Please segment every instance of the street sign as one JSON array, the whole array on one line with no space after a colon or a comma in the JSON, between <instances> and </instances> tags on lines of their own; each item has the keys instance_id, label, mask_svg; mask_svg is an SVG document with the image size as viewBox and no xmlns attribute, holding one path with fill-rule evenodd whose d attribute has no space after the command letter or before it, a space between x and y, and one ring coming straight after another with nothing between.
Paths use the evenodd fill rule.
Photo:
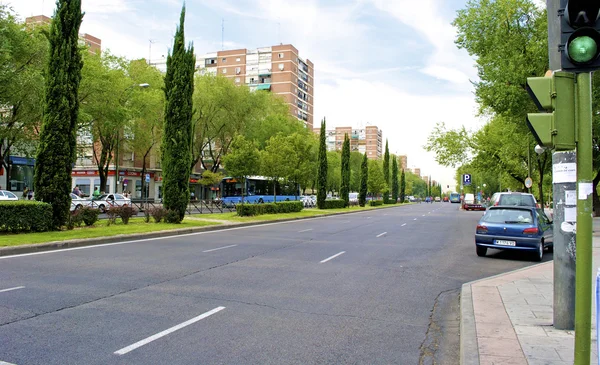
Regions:
<instances>
[{"instance_id":1,"label":"street sign","mask_svg":"<svg viewBox=\"0 0 600 365\"><path fill-rule=\"evenodd\" d=\"M527 189L528 187L528 189L532 187L533 186L533 182L531 178L532 177L527 177L525 180L525 185Z\"/></svg>"},{"instance_id":2,"label":"street sign","mask_svg":"<svg viewBox=\"0 0 600 365\"><path fill-rule=\"evenodd\" d=\"M472 185L471 184L471 174L463 174L463 185L468 186Z\"/></svg>"},{"instance_id":3,"label":"street sign","mask_svg":"<svg viewBox=\"0 0 600 365\"><path fill-rule=\"evenodd\" d=\"M145 175L145 182L148 183L150 182L150 174L148 173L146 174Z\"/></svg>"}]
</instances>

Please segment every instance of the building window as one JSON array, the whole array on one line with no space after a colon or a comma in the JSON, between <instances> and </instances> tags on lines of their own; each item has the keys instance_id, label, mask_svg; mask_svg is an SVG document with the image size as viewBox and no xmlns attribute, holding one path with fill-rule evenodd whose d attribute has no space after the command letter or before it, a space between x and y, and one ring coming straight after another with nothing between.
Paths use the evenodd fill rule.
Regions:
<instances>
[{"instance_id":1,"label":"building window","mask_svg":"<svg viewBox=\"0 0 600 365\"><path fill-rule=\"evenodd\" d=\"M241 60L241 59L239 56L237 59L236 57L236 62L240 62Z\"/></svg>"},{"instance_id":2,"label":"building window","mask_svg":"<svg viewBox=\"0 0 600 365\"><path fill-rule=\"evenodd\" d=\"M284 70L284 64L282 63L281 62L278 66L279 70Z\"/></svg>"},{"instance_id":3,"label":"building window","mask_svg":"<svg viewBox=\"0 0 600 365\"><path fill-rule=\"evenodd\" d=\"M222 58L222 62L225 63L226 63L226 58Z\"/></svg>"},{"instance_id":4,"label":"building window","mask_svg":"<svg viewBox=\"0 0 600 365\"><path fill-rule=\"evenodd\" d=\"M241 68L240 67L236 67L235 70L236 74L240 74L241 70Z\"/></svg>"},{"instance_id":5,"label":"building window","mask_svg":"<svg viewBox=\"0 0 600 365\"><path fill-rule=\"evenodd\" d=\"M284 59L284 53L279 53L278 56L278 58L282 59L283 57Z\"/></svg>"},{"instance_id":6,"label":"building window","mask_svg":"<svg viewBox=\"0 0 600 365\"><path fill-rule=\"evenodd\" d=\"M227 69L223 68L225 69L222 69L222 73L225 74L227 73Z\"/></svg>"},{"instance_id":7,"label":"building window","mask_svg":"<svg viewBox=\"0 0 600 365\"><path fill-rule=\"evenodd\" d=\"M240 78L238 77L235 78L235 83L240 83Z\"/></svg>"}]
</instances>

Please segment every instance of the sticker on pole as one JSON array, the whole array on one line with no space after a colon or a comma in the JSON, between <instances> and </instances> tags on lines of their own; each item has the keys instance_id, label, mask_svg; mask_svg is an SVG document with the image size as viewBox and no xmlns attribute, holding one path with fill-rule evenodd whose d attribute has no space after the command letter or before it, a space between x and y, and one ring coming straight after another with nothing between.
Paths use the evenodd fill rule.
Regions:
<instances>
[{"instance_id":1,"label":"sticker on pole","mask_svg":"<svg viewBox=\"0 0 600 365\"><path fill-rule=\"evenodd\" d=\"M525 187L529 189L530 188L533 186L533 182L531 178L532 177L527 177L525 180Z\"/></svg>"},{"instance_id":2,"label":"sticker on pole","mask_svg":"<svg viewBox=\"0 0 600 365\"><path fill-rule=\"evenodd\" d=\"M576 182L576 163L559 163L553 165L553 183L569 183Z\"/></svg>"}]
</instances>

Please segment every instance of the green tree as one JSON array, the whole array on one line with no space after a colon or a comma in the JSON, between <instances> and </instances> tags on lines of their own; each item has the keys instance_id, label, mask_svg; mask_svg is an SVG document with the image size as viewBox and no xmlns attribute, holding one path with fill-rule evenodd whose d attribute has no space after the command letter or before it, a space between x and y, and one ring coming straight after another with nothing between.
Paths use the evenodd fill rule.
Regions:
<instances>
[{"instance_id":1,"label":"green tree","mask_svg":"<svg viewBox=\"0 0 600 365\"><path fill-rule=\"evenodd\" d=\"M382 164L380 160L369 160L368 177L368 190L377 197L381 193L387 191L388 187L384 177L383 172Z\"/></svg>"},{"instance_id":2,"label":"green tree","mask_svg":"<svg viewBox=\"0 0 600 365\"><path fill-rule=\"evenodd\" d=\"M327 151L327 191L333 195L336 193L340 193L341 183L342 183L341 174L341 151Z\"/></svg>"},{"instance_id":3,"label":"green tree","mask_svg":"<svg viewBox=\"0 0 600 365\"><path fill-rule=\"evenodd\" d=\"M317 164L314 162L317 160L318 148L318 143L317 136L311 131L304 129L303 131L294 133L288 137L293 147L296 158L294 160L290 177L294 183L298 184L304 190L310 185L317 173ZM297 192L299 189L295 189Z\"/></svg>"},{"instance_id":4,"label":"green tree","mask_svg":"<svg viewBox=\"0 0 600 365\"><path fill-rule=\"evenodd\" d=\"M350 180L350 141L347 134L345 134L344 139L342 151L341 162L341 186L340 191L341 199L345 201L345 206L349 206Z\"/></svg>"},{"instance_id":5,"label":"green tree","mask_svg":"<svg viewBox=\"0 0 600 365\"><path fill-rule=\"evenodd\" d=\"M296 161L298 158L291 140L287 137L279 135L271 137L267 143L265 150L261 151L261 156L260 167L263 175L271 178L273 186L273 194L274 200L276 203L276 186L280 181L281 178L288 180L293 173L293 169L297 165Z\"/></svg>"},{"instance_id":6,"label":"green tree","mask_svg":"<svg viewBox=\"0 0 600 365\"><path fill-rule=\"evenodd\" d=\"M391 176L392 181L391 186L392 184L392 201L394 204L397 203L398 199L398 188L399 190L398 181L398 167L397 158L394 157L392 161L392 178Z\"/></svg>"},{"instance_id":7,"label":"green tree","mask_svg":"<svg viewBox=\"0 0 600 365\"><path fill-rule=\"evenodd\" d=\"M404 203L406 196L406 177L404 169L402 169L400 183L400 200L403 204Z\"/></svg>"},{"instance_id":8,"label":"green tree","mask_svg":"<svg viewBox=\"0 0 600 365\"><path fill-rule=\"evenodd\" d=\"M209 170L205 170L202 174L202 178L199 181L200 184L206 187L212 187L219 184L223 180L224 176L222 173L218 172L213 172ZM211 196L211 201L212 199L212 194Z\"/></svg>"},{"instance_id":9,"label":"green tree","mask_svg":"<svg viewBox=\"0 0 600 365\"><path fill-rule=\"evenodd\" d=\"M390 186L390 157L387 138L386 142L383 163L383 174L385 182L388 187ZM385 204L389 203L389 191L384 189L383 194L383 199Z\"/></svg>"},{"instance_id":10,"label":"green tree","mask_svg":"<svg viewBox=\"0 0 600 365\"><path fill-rule=\"evenodd\" d=\"M324 209L324 203L326 199L327 193L327 170L328 166L327 161L326 133L326 124L325 117L321 123L320 134L319 146L318 161L319 166L317 176L317 207L320 209Z\"/></svg>"},{"instance_id":11,"label":"green tree","mask_svg":"<svg viewBox=\"0 0 600 365\"><path fill-rule=\"evenodd\" d=\"M256 144L252 141L247 140L244 136L240 135L234 137L229 153L223 157L224 166L228 174L240 180L242 187L242 205L244 202L244 198L246 191L246 180L248 176L255 175L260 171L261 156Z\"/></svg>"},{"instance_id":12,"label":"green tree","mask_svg":"<svg viewBox=\"0 0 600 365\"><path fill-rule=\"evenodd\" d=\"M173 210L179 213L179 222L183 220L190 197L189 186L189 180L191 169L192 112L192 98L194 86L194 77L195 59L193 45L190 45L186 50L184 32L185 10L185 4L181 12L179 25L176 31L172 52L167 58L167 70L164 81L165 101L165 116L164 131L162 143L163 195L163 202L166 209Z\"/></svg>"},{"instance_id":13,"label":"green tree","mask_svg":"<svg viewBox=\"0 0 600 365\"><path fill-rule=\"evenodd\" d=\"M360 188L361 174L361 168L363 156L364 155L359 152L352 151L350 154L350 168L351 172L350 183L350 192L359 192Z\"/></svg>"},{"instance_id":14,"label":"green tree","mask_svg":"<svg viewBox=\"0 0 600 365\"><path fill-rule=\"evenodd\" d=\"M81 77L82 60L78 45L79 37L79 28L83 17L80 0L58 0L49 35L49 54L46 75L43 122L40 134L40 143L37 154L34 179L34 188L37 200L43 201L51 204L53 213L53 228L58 229L65 224L69 213L72 163L76 160L76 132L79 108L78 90Z\"/></svg>"},{"instance_id":15,"label":"green tree","mask_svg":"<svg viewBox=\"0 0 600 365\"><path fill-rule=\"evenodd\" d=\"M359 206L364 207L366 203L366 199L368 190L368 180L369 174L368 161L366 151L362 158L361 169L360 187L359 194Z\"/></svg>"}]
</instances>

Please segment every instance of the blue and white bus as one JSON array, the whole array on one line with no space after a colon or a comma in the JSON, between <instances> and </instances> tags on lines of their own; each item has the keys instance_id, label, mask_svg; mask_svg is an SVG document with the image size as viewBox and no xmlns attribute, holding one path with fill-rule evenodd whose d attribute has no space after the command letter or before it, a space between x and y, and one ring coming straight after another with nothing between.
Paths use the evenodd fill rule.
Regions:
<instances>
[{"instance_id":1,"label":"blue and white bus","mask_svg":"<svg viewBox=\"0 0 600 365\"><path fill-rule=\"evenodd\" d=\"M300 193L295 184L275 183L275 197L273 193L273 182L270 178L258 176L251 176L246 179L246 191L244 197L244 203L271 203L275 201L287 201L300 200ZM227 177L222 180L221 186L222 196L222 201L224 205L229 206L241 203L242 199L242 182L235 178Z\"/></svg>"},{"instance_id":2,"label":"blue and white bus","mask_svg":"<svg viewBox=\"0 0 600 365\"><path fill-rule=\"evenodd\" d=\"M455 192L454 192L450 194L450 198L449 198L451 203L460 203L460 194Z\"/></svg>"}]
</instances>

